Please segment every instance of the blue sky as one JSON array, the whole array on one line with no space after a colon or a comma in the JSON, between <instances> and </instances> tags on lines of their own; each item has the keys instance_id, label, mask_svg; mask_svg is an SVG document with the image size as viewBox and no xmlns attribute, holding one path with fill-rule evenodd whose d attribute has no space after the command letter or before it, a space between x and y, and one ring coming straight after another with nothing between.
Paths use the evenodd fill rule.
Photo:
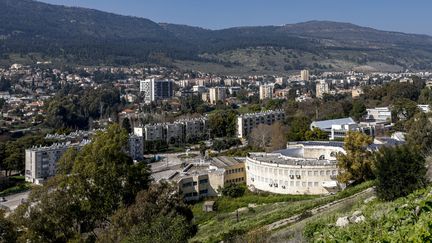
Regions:
<instances>
[{"instance_id":1,"label":"blue sky","mask_svg":"<svg viewBox=\"0 0 432 243\"><path fill-rule=\"evenodd\" d=\"M218 29L237 26L278 25L301 22L311 20L326 20L347 22L379 29L432 35L432 0L426 0L40 0L48 3L86 7L121 14L148 18L156 22L162 22L191 25L214 29Z\"/></svg>"}]
</instances>

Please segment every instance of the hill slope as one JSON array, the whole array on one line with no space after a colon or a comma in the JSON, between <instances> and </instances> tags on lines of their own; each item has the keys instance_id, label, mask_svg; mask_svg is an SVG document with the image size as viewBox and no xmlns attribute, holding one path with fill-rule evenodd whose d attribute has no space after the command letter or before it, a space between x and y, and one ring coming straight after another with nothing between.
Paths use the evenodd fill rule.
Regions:
<instances>
[{"instance_id":1,"label":"hill slope","mask_svg":"<svg viewBox=\"0 0 432 243\"><path fill-rule=\"evenodd\" d=\"M328 70L354 68L360 68L372 70L393 69L399 70L404 68L423 69L432 67L432 37L419 35L382 31L350 24L325 21L316 21L280 26L241 27L218 30L211 30L183 25L167 24L158 24L148 19L118 15L89 9L52 5L30 0L0 0L0 64L16 61L16 54L23 56L29 55L33 60L46 59L63 60L70 64L114 64L123 65L144 62L162 62L166 64L174 64L180 67L229 73L282 73L305 68Z\"/></svg>"}]
</instances>

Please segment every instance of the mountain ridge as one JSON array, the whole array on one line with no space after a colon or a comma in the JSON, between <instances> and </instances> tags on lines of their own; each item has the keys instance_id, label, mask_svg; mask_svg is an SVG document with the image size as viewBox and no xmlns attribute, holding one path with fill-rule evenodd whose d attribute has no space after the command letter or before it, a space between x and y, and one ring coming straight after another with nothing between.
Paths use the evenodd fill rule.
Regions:
<instances>
[{"instance_id":1,"label":"mountain ridge","mask_svg":"<svg viewBox=\"0 0 432 243\"><path fill-rule=\"evenodd\" d=\"M4 61L14 54L27 55L31 53L41 53L42 56L57 57L71 63L84 64L103 64L126 65L145 62L163 62L171 64L177 60L187 60L199 63L223 63L231 65L246 66L242 61L233 61L228 58L220 58L224 53L264 47L274 48L277 52L281 48L298 52L302 55L310 56L313 60L296 59L296 67L305 67L331 59L336 67L343 55L343 62L350 62L356 65L355 59L359 59L359 64L378 62L405 68L420 69L432 66L432 36L389 31L384 31L348 23L315 20L278 26L253 26L237 27L215 30L192 26L166 23L158 23L145 18L120 15L87 8L54 5L31 0L0 0L0 54Z\"/></svg>"}]
</instances>

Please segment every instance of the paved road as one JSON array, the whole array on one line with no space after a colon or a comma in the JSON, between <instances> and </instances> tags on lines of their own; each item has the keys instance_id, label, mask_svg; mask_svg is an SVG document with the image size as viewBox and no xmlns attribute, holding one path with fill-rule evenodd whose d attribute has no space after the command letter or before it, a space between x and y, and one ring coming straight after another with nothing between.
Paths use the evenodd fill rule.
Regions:
<instances>
[{"instance_id":1,"label":"paved road","mask_svg":"<svg viewBox=\"0 0 432 243\"><path fill-rule=\"evenodd\" d=\"M152 172L156 172L169 169L170 168L175 167L181 164L182 164L182 160L178 158L179 155L186 154L184 153L169 153L165 154L156 154L162 158L161 161L152 163L150 164ZM194 154L199 155L195 157L190 159L186 159L186 161L196 161L200 159L199 152L195 151L190 151L189 154Z\"/></svg>"},{"instance_id":2,"label":"paved road","mask_svg":"<svg viewBox=\"0 0 432 243\"><path fill-rule=\"evenodd\" d=\"M7 201L5 202L1 202L0 205L1 205L8 208L8 209L12 211L16 209L22 202L22 200L26 200L28 197L30 193L30 189L29 191L19 193L11 195L5 197Z\"/></svg>"}]
</instances>

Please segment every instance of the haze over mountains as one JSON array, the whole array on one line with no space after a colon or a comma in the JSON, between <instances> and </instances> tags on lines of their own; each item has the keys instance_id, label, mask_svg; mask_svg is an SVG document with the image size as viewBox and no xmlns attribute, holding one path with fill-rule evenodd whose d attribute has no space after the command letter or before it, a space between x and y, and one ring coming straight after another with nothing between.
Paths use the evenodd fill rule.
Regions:
<instances>
[{"instance_id":1,"label":"haze over mountains","mask_svg":"<svg viewBox=\"0 0 432 243\"><path fill-rule=\"evenodd\" d=\"M114 65L127 65L146 62L158 63L206 71L213 70L223 73L276 73L293 71L304 68L327 70L339 70L351 68L369 71L382 70L392 71L406 69L420 70L432 67L432 37L425 35L408 34L376 30L351 24L326 21L316 21L280 26L243 27L213 30L174 24L159 24L147 19L113 14L95 10L52 5L30 0L0 0L0 56L3 64L19 61L27 62L48 60L72 64L93 65L109 64Z\"/></svg>"}]
</instances>

